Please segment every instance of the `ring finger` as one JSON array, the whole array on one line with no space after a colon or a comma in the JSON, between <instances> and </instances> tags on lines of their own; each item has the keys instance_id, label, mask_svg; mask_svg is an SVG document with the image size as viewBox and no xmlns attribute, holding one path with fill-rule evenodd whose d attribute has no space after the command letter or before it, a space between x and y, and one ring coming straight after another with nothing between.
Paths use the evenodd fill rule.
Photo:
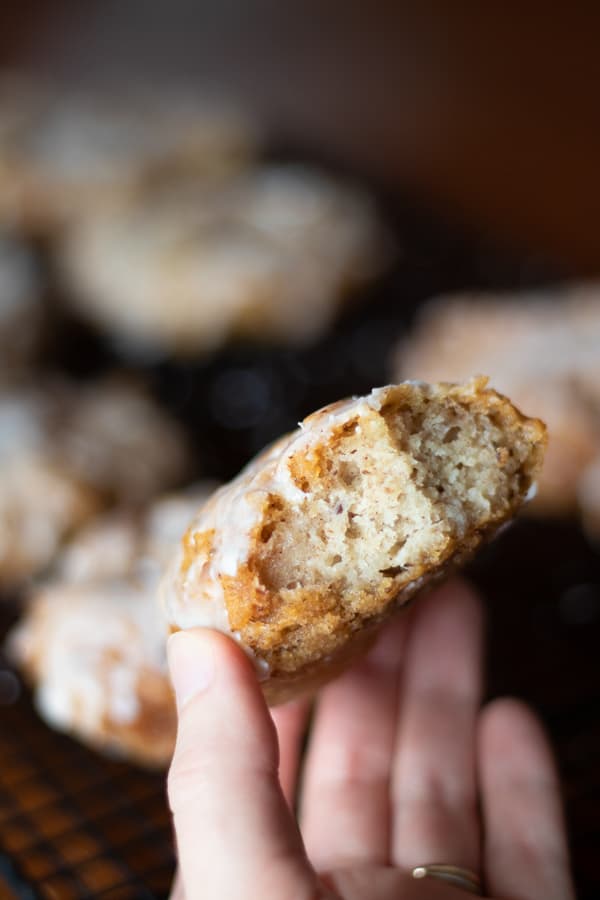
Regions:
<instances>
[{"instance_id":1,"label":"ring finger","mask_svg":"<svg viewBox=\"0 0 600 900\"><path fill-rule=\"evenodd\" d=\"M295 805L297 778L300 759L302 738L305 730L310 708L309 700L303 699L271 709L271 716L277 729L279 748L279 780L288 804L293 812Z\"/></svg>"},{"instance_id":2,"label":"ring finger","mask_svg":"<svg viewBox=\"0 0 600 900\"><path fill-rule=\"evenodd\" d=\"M464 582L452 581L422 601L416 610L406 654L392 782L393 831L392 836L392 855L394 863L409 869L420 865L443 863L465 867L478 872L480 867L480 830L477 806L476 768L476 724L481 692L482 618L478 598Z\"/></svg>"}]
</instances>

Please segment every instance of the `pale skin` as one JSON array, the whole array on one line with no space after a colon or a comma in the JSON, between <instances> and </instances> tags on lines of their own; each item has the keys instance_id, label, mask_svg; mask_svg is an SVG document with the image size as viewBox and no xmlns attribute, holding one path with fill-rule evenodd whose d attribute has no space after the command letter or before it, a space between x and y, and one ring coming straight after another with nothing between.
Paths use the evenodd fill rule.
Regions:
<instances>
[{"instance_id":1,"label":"pale skin","mask_svg":"<svg viewBox=\"0 0 600 900\"><path fill-rule=\"evenodd\" d=\"M504 900L574 900L558 781L551 751L538 719L521 703L507 698L482 706L482 615L479 599L466 583L454 580L417 602L414 609L390 624L369 656L321 692L316 705L299 791L300 748L309 710L307 701L268 711L249 661L233 641L215 632L199 630L176 634L169 641L169 660L179 708L179 731L169 782L180 869L171 900L439 900L457 900L474 895L430 878L417 881L409 874L416 865L447 862L474 870L483 878L484 896ZM298 800L299 826L292 811Z\"/></svg>"}]
</instances>

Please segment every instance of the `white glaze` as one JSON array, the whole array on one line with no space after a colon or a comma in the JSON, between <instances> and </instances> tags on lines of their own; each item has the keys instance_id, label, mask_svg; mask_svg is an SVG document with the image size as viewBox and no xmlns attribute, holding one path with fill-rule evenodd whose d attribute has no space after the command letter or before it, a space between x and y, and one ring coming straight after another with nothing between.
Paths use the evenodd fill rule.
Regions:
<instances>
[{"instance_id":1,"label":"white glaze","mask_svg":"<svg viewBox=\"0 0 600 900\"><path fill-rule=\"evenodd\" d=\"M524 502L530 502L536 497L538 489L538 484L534 480L531 484L524 498Z\"/></svg>"},{"instance_id":2,"label":"white glaze","mask_svg":"<svg viewBox=\"0 0 600 900\"><path fill-rule=\"evenodd\" d=\"M321 445L332 432L348 421L381 408L393 386L374 389L368 397L354 397L325 408L307 418L294 433L277 441L248 465L232 482L220 489L196 517L190 526L186 540L193 546L194 536L214 529L214 539L209 557L198 552L184 571L181 564L188 557L181 546L161 585L160 592L167 623L178 628L208 627L232 634L221 584L221 576L235 576L240 566L247 562L253 532L259 523L270 495L281 497L292 507L302 505L307 497L293 481L289 466L291 458L298 453L309 452L311 447Z\"/></svg>"},{"instance_id":3,"label":"white glaze","mask_svg":"<svg viewBox=\"0 0 600 900\"><path fill-rule=\"evenodd\" d=\"M89 527L75 539L64 555L58 569L62 580L55 580L42 587L33 597L29 611L10 639L13 655L36 679L35 701L42 715L55 727L97 738L112 727L133 724L142 711L137 681L144 672L152 671L166 682L165 635L155 596L163 565L182 535L189 518L214 487L212 483L200 484L189 490L160 500L142 517L110 515Z\"/></svg>"}]
</instances>

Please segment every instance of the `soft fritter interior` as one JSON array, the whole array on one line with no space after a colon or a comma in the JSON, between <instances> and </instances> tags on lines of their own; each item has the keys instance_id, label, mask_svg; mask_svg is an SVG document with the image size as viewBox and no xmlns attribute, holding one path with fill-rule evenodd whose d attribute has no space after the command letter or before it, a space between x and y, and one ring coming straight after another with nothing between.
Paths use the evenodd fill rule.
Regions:
<instances>
[{"instance_id":1,"label":"soft fritter interior","mask_svg":"<svg viewBox=\"0 0 600 900\"><path fill-rule=\"evenodd\" d=\"M518 493L527 489L531 441L514 419L502 421L507 414L474 402L467 404L447 396L441 400L425 395L418 404L412 396L409 403L401 399L341 425L331 442L294 457L289 465L296 483L306 494L305 502L292 508L277 500L261 533L262 548L255 563L263 586L285 597L286 589L329 587L336 591L380 592L384 579L393 579L398 588L412 579L425 564L444 559L449 549L470 530L506 513Z\"/></svg>"}]
</instances>

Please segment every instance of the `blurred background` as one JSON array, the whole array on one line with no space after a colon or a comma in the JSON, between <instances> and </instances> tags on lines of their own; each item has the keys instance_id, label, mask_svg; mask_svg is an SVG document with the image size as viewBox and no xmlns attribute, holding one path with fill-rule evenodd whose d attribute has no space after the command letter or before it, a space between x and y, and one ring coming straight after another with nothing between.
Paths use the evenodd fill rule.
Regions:
<instances>
[{"instance_id":1,"label":"blurred background","mask_svg":"<svg viewBox=\"0 0 600 900\"><path fill-rule=\"evenodd\" d=\"M537 254L542 250L571 265L596 271L599 252L597 232L600 191L594 175L600 140L596 91L599 64L596 51L598 15L592 6L558 4L552 12L538 3L517 12L504 7L476 11L470 4L455 4L451 14L444 4L431 0L415 5L380 2L372 12L359 3L280 4L266 0L238 3L155 2L150 9L141 1L80 4L63 0L47 4L30 2L3 4L1 46L4 65L22 64L68 83L107 80L118 86L123 79L144 80L155 86L171 80L224 90L253 107L271 131L357 166L386 185L407 190L452 215Z\"/></svg>"},{"instance_id":2,"label":"blurred background","mask_svg":"<svg viewBox=\"0 0 600 900\"><path fill-rule=\"evenodd\" d=\"M507 693L523 697L540 713L553 739L563 778L575 875L581 899L598 896L600 753L598 645L600 620L600 293L594 280L600 266L600 154L598 13L570 5L482 8L466 4L401 4L233 2L21 2L0 7L0 490L0 580L3 634L30 609L44 608L0 671L0 867L8 897L166 897L173 858L161 776L136 766L149 733L66 714L62 685L60 712L38 696L55 671L43 658L43 644L52 631L51 592L70 618L85 605L92 624L116 575L137 592L131 605L146 602L155 583L139 567L160 563L151 511L157 497L203 479L229 479L259 449L322 404L400 377L460 378L484 371L530 412L549 419L553 458L532 511L482 554L471 573L486 593L489 697ZM127 516L129 557L106 572L106 547L89 528L116 528L114 516ZM92 749L46 727L31 705L31 686L43 719L91 744ZM76 641L59 652L77 654Z\"/></svg>"}]
</instances>

